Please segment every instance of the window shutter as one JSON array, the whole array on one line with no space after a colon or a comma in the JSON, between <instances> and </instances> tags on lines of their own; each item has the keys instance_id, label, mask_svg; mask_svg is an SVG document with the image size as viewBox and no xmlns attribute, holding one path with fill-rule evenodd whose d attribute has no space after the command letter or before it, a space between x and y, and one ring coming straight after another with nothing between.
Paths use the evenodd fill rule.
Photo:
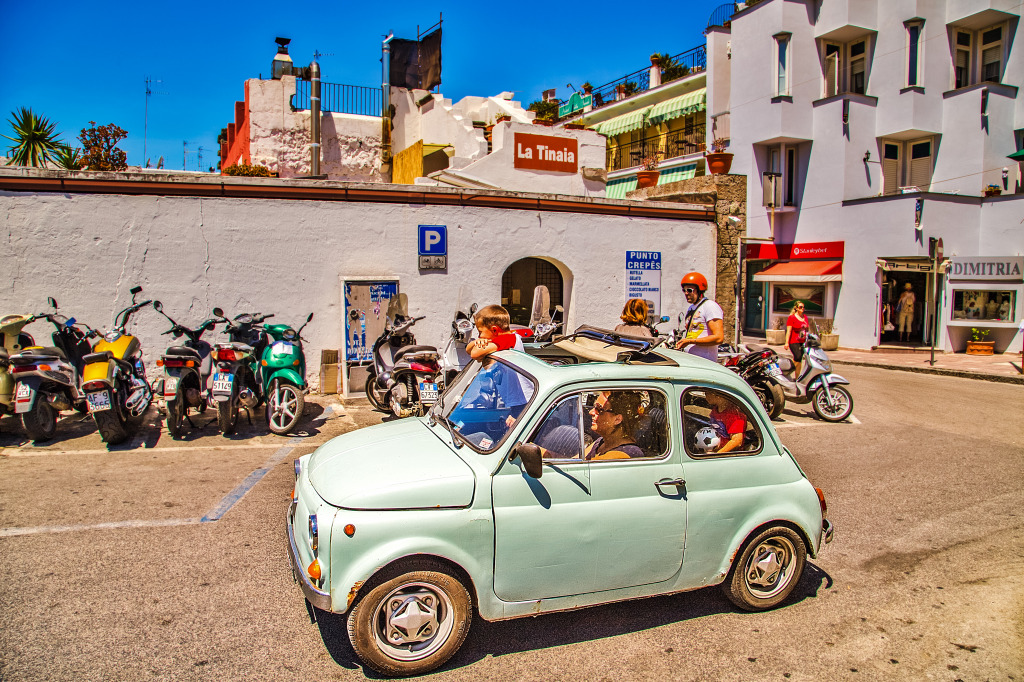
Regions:
<instances>
[{"instance_id":1,"label":"window shutter","mask_svg":"<svg viewBox=\"0 0 1024 682\"><path fill-rule=\"evenodd\" d=\"M839 79L839 60L837 54L829 54L825 60L825 88L824 97L830 97L838 94L837 86Z\"/></svg>"},{"instance_id":2,"label":"window shutter","mask_svg":"<svg viewBox=\"0 0 1024 682\"><path fill-rule=\"evenodd\" d=\"M970 74L970 50L957 49L956 53L955 74L956 80L955 87L957 88L969 86Z\"/></svg>"},{"instance_id":3,"label":"window shutter","mask_svg":"<svg viewBox=\"0 0 1024 682\"><path fill-rule=\"evenodd\" d=\"M983 50L982 55L982 80L993 81L998 81L1000 77L1000 67L1002 47L1000 44Z\"/></svg>"},{"instance_id":4,"label":"window shutter","mask_svg":"<svg viewBox=\"0 0 1024 682\"><path fill-rule=\"evenodd\" d=\"M913 151L910 166L910 172L909 185L914 186L923 191L927 191L930 185L932 165L931 145L929 142L912 144Z\"/></svg>"},{"instance_id":5,"label":"window shutter","mask_svg":"<svg viewBox=\"0 0 1024 682\"><path fill-rule=\"evenodd\" d=\"M900 162L898 145L892 144L885 144L884 155L882 162L883 186L883 192L886 194L894 194L898 192Z\"/></svg>"}]
</instances>

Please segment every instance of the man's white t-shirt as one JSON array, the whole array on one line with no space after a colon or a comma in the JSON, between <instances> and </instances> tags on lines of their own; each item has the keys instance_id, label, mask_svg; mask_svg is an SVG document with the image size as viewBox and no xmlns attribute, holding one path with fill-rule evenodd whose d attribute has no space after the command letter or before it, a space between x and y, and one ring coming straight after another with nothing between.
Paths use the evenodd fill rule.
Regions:
<instances>
[{"instance_id":1,"label":"man's white t-shirt","mask_svg":"<svg viewBox=\"0 0 1024 682\"><path fill-rule=\"evenodd\" d=\"M685 338L689 339L702 338L710 335L708 324L710 320L723 320L723 311L717 303L709 299L703 299L691 306L690 310L696 308L688 325L684 330ZM718 351L718 346L714 344L699 345L694 343L684 347L685 351L712 361L717 361Z\"/></svg>"}]
</instances>

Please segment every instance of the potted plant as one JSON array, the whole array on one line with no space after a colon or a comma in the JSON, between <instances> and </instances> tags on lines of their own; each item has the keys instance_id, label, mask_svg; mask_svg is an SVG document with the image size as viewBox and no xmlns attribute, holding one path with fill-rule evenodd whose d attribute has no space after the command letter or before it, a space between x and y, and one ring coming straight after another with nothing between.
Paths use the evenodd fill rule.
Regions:
<instances>
[{"instance_id":1,"label":"potted plant","mask_svg":"<svg viewBox=\"0 0 1024 682\"><path fill-rule=\"evenodd\" d=\"M994 341L987 340L991 330L971 327L971 337L967 344L966 355L992 355L994 352Z\"/></svg>"},{"instance_id":2,"label":"potted plant","mask_svg":"<svg viewBox=\"0 0 1024 682\"><path fill-rule=\"evenodd\" d=\"M769 346L776 346L785 345L786 340L785 335L785 326L786 318L780 316L773 318L771 328L766 330L766 341Z\"/></svg>"},{"instance_id":3,"label":"potted plant","mask_svg":"<svg viewBox=\"0 0 1024 682\"><path fill-rule=\"evenodd\" d=\"M821 349L827 351L834 351L838 349L838 345L839 335L835 327L833 318L823 318L818 326L820 331L819 338Z\"/></svg>"},{"instance_id":4,"label":"potted plant","mask_svg":"<svg viewBox=\"0 0 1024 682\"><path fill-rule=\"evenodd\" d=\"M592 84L588 81L583 83L582 87L584 94L591 94L593 89L593 88Z\"/></svg>"},{"instance_id":5,"label":"potted plant","mask_svg":"<svg viewBox=\"0 0 1024 682\"><path fill-rule=\"evenodd\" d=\"M657 185L660 172L658 169L658 152L642 157L640 165L641 170L637 171L637 189L653 187Z\"/></svg>"},{"instance_id":6,"label":"potted plant","mask_svg":"<svg viewBox=\"0 0 1024 682\"><path fill-rule=\"evenodd\" d=\"M993 184L989 184L984 190L984 196L988 197L999 196L1001 193L1001 188L997 185Z\"/></svg>"},{"instance_id":7,"label":"potted plant","mask_svg":"<svg viewBox=\"0 0 1024 682\"><path fill-rule=\"evenodd\" d=\"M714 138L707 148L705 155L709 174L713 175L720 174L728 174L733 158L733 154L727 151L726 140L722 138Z\"/></svg>"},{"instance_id":8,"label":"potted plant","mask_svg":"<svg viewBox=\"0 0 1024 682\"><path fill-rule=\"evenodd\" d=\"M511 121L511 116L507 113L503 112L499 113L495 116L495 125L501 123L505 121Z\"/></svg>"}]
</instances>

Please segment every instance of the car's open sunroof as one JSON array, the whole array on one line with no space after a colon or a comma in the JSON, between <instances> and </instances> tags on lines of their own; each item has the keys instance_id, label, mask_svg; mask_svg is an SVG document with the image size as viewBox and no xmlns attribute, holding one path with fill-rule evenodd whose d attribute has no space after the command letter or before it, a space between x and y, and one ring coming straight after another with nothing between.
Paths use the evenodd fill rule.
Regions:
<instances>
[{"instance_id":1,"label":"car's open sunroof","mask_svg":"<svg viewBox=\"0 0 1024 682\"><path fill-rule=\"evenodd\" d=\"M552 344L582 361L678 366L676 362L654 350L662 343L663 339L648 339L630 336L613 331L584 325L571 334L556 341Z\"/></svg>"}]
</instances>

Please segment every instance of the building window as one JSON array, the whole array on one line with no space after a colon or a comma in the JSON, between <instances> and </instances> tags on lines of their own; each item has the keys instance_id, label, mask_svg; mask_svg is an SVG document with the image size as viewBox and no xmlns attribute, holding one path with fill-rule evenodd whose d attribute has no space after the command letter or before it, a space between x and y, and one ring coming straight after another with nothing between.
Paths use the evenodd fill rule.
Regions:
<instances>
[{"instance_id":1,"label":"building window","mask_svg":"<svg viewBox=\"0 0 1024 682\"><path fill-rule=\"evenodd\" d=\"M831 42L822 42L823 56L823 97L829 97L844 93L866 94L868 75L867 53L870 39L865 37L844 44Z\"/></svg>"},{"instance_id":2,"label":"building window","mask_svg":"<svg viewBox=\"0 0 1024 682\"><path fill-rule=\"evenodd\" d=\"M933 157L932 152L932 141L928 139L923 141L908 143L910 150L909 180L908 185L924 191L928 190L931 179Z\"/></svg>"},{"instance_id":3,"label":"building window","mask_svg":"<svg viewBox=\"0 0 1024 682\"><path fill-rule=\"evenodd\" d=\"M790 37L787 33L787 35L776 36L777 50L777 69L776 96L782 96L789 95L789 57L788 52Z\"/></svg>"},{"instance_id":4,"label":"building window","mask_svg":"<svg viewBox=\"0 0 1024 682\"><path fill-rule=\"evenodd\" d=\"M1014 322L1016 307L1016 291L1012 290L995 291L953 290L952 320L984 319L1007 322Z\"/></svg>"},{"instance_id":5,"label":"building window","mask_svg":"<svg viewBox=\"0 0 1024 682\"><path fill-rule=\"evenodd\" d=\"M971 79L971 68L972 34L966 31L956 31L956 43L954 71L955 88L961 88L970 85Z\"/></svg>"},{"instance_id":6,"label":"building window","mask_svg":"<svg viewBox=\"0 0 1024 682\"><path fill-rule=\"evenodd\" d=\"M981 33L981 81L1000 82L1002 73L1002 62L1003 50L1002 35L1003 31L1002 26L996 26Z\"/></svg>"},{"instance_id":7,"label":"building window","mask_svg":"<svg viewBox=\"0 0 1024 682\"><path fill-rule=\"evenodd\" d=\"M830 97L838 94L841 80L840 75L841 47L840 45L829 43L825 45L825 62L824 97Z\"/></svg>"},{"instance_id":8,"label":"building window","mask_svg":"<svg viewBox=\"0 0 1024 682\"><path fill-rule=\"evenodd\" d=\"M900 183L900 175L901 145L898 143L887 143L883 143L883 159L882 163L883 185L883 190L885 194L897 194Z\"/></svg>"},{"instance_id":9,"label":"building window","mask_svg":"<svg viewBox=\"0 0 1024 682\"><path fill-rule=\"evenodd\" d=\"M907 34L907 87L920 85L923 80L921 73L921 45L922 43L921 36L923 25L921 22L912 22L906 24Z\"/></svg>"},{"instance_id":10,"label":"building window","mask_svg":"<svg viewBox=\"0 0 1024 682\"><path fill-rule=\"evenodd\" d=\"M915 191L928 191L930 186L934 159L932 137L908 142L887 140L883 141L882 160L883 194L894 194L902 190Z\"/></svg>"},{"instance_id":11,"label":"building window","mask_svg":"<svg viewBox=\"0 0 1024 682\"><path fill-rule=\"evenodd\" d=\"M865 94L866 90L866 40L862 40L850 45L850 79L849 88L850 92L861 94Z\"/></svg>"},{"instance_id":12,"label":"building window","mask_svg":"<svg viewBox=\"0 0 1024 682\"><path fill-rule=\"evenodd\" d=\"M786 150L786 155L784 197L784 204L787 206L795 206L796 168L796 149L789 146Z\"/></svg>"},{"instance_id":13,"label":"building window","mask_svg":"<svg viewBox=\"0 0 1024 682\"><path fill-rule=\"evenodd\" d=\"M773 195L769 185L771 181L763 177L763 185L764 206L796 206L797 182L797 166L798 150L796 146L782 146L766 147L766 171L776 175Z\"/></svg>"}]
</instances>

